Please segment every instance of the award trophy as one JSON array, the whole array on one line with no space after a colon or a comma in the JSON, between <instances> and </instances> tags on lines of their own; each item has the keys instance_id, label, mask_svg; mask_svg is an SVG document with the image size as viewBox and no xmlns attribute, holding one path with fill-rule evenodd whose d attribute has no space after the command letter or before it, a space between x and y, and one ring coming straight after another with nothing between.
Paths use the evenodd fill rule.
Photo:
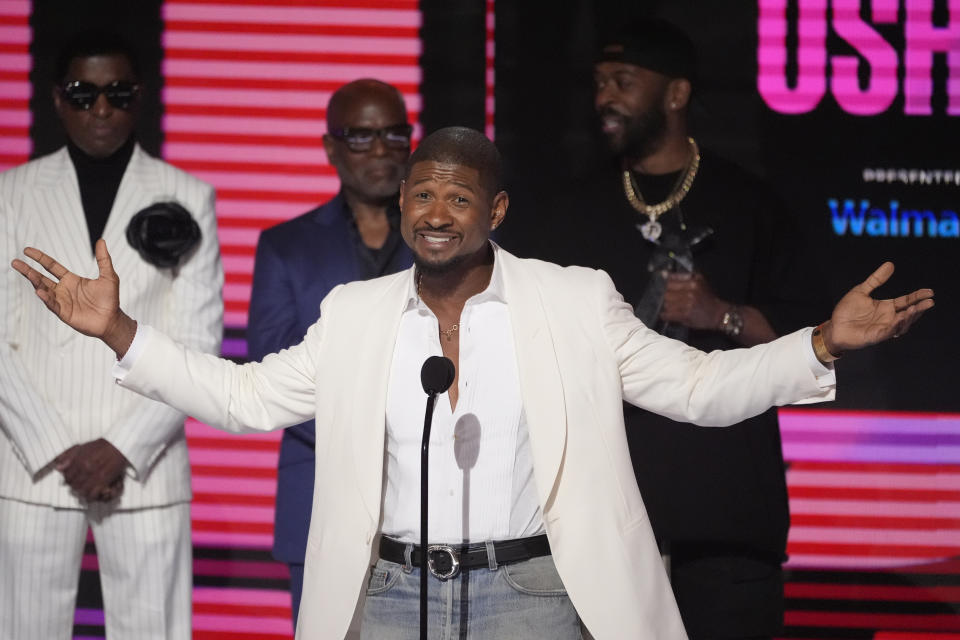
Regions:
<instances>
[{"instance_id":1,"label":"award trophy","mask_svg":"<svg viewBox=\"0 0 960 640\"><path fill-rule=\"evenodd\" d=\"M660 316L666 285L665 273L673 272L682 273L692 273L694 269L694 251L714 232L709 226L693 229L683 229L677 233L667 232L654 239L647 239L655 246L646 268L650 274L650 279L644 292L634 309L636 316L647 326L663 335L680 340L687 340L688 327L661 321Z\"/></svg>"}]
</instances>

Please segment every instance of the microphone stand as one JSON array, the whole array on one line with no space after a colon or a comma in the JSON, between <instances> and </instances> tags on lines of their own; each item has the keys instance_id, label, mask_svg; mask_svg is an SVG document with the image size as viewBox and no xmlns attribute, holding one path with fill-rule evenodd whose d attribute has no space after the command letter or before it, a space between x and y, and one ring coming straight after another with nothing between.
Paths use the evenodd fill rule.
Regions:
<instances>
[{"instance_id":1,"label":"microphone stand","mask_svg":"<svg viewBox=\"0 0 960 640\"><path fill-rule=\"evenodd\" d=\"M420 639L427 640L427 574L429 566L428 549L428 476L429 444L434 406L437 396L448 390L456 375L455 366L451 360L442 356L430 356L424 363L421 369L421 383L427 397L421 453L421 499L420 546L421 550L420 567Z\"/></svg>"},{"instance_id":2,"label":"microphone stand","mask_svg":"<svg viewBox=\"0 0 960 640\"><path fill-rule=\"evenodd\" d=\"M429 442L432 423L432 416L437 393L433 392L428 395L424 420L424 426L421 450L421 499L420 512L421 516L420 527L421 534L420 539L421 554L420 563L420 640L427 640L427 624L428 550L428 478Z\"/></svg>"}]
</instances>

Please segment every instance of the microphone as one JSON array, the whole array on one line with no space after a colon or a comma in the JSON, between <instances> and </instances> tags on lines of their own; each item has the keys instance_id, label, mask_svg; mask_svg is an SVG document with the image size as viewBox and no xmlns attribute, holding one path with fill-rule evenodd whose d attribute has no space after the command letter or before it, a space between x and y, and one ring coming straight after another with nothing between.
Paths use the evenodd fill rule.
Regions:
<instances>
[{"instance_id":1,"label":"microphone","mask_svg":"<svg viewBox=\"0 0 960 640\"><path fill-rule=\"evenodd\" d=\"M427 395L436 395L445 392L451 385L455 377L456 371L453 362L448 358L441 356L430 356L424 363L421 370L421 382L424 390Z\"/></svg>"},{"instance_id":2,"label":"microphone","mask_svg":"<svg viewBox=\"0 0 960 640\"><path fill-rule=\"evenodd\" d=\"M421 521L420 596L420 640L427 640L427 590L428 552L428 472L429 442L434 405L437 395L446 391L451 385L457 372L451 360L442 356L430 356L423 364L421 370L421 382L427 397L421 452Z\"/></svg>"}]
</instances>

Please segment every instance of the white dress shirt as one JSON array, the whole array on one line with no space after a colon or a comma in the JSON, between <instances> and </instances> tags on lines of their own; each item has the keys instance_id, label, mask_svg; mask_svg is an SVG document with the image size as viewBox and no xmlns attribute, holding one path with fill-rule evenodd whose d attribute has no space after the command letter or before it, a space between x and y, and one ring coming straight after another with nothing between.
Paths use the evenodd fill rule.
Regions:
<instances>
[{"instance_id":1,"label":"white dress shirt","mask_svg":"<svg viewBox=\"0 0 960 640\"><path fill-rule=\"evenodd\" d=\"M534 479L528 431L523 409L513 335L500 272L496 260L488 288L466 301L459 322L458 402L452 411L448 392L438 396L434 410L429 453L429 541L433 543L477 542L530 536L545 532ZM442 354L437 317L417 296L414 269L409 270L409 299L402 316L392 361L386 411L386 447L383 533L401 541L420 543L420 458L425 400L420 378L421 366L427 357Z\"/></svg>"}]
</instances>

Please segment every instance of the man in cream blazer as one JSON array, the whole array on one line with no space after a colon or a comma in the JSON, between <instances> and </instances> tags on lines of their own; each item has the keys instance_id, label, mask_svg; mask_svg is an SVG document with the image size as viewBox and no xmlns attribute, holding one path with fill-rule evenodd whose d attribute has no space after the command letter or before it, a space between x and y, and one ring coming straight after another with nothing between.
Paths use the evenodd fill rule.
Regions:
<instances>
[{"instance_id":1,"label":"man in cream blazer","mask_svg":"<svg viewBox=\"0 0 960 640\"><path fill-rule=\"evenodd\" d=\"M364 613L366 579L383 518L385 420L391 365L412 289L434 313L441 328L495 277L502 281L529 435L536 492L557 571L582 622L595 638L682 639L686 636L664 573L627 452L621 405L622 398L677 419L708 425L730 424L773 405L832 396L833 372L821 362L840 350L858 348L903 331L931 303L932 291L922 290L895 300L874 301L868 293L887 278L893 267L886 265L840 303L820 334L808 329L752 349L705 354L649 330L638 321L603 272L519 259L489 243L489 232L502 222L509 199L499 191L499 158L481 133L450 127L425 138L412 156L401 192L402 232L418 261L415 270L335 288L322 303L321 316L301 344L244 367L194 352L118 310L118 280L104 245L97 246L102 272L97 280L81 280L36 248L25 251L57 280L48 278L19 260L13 266L29 279L48 308L79 331L102 338L122 358L116 373L124 386L181 409L221 428L238 432L278 428L316 415L317 472L312 521L308 544L303 599L297 637L303 639L346 637ZM457 362L456 341L440 341L444 354ZM393 637L415 637L416 629L397 628ZM98 301L97 307L82 303L82 295Z\"/></svg>"},{"instance_id":2,"label":"man in cream blazer","mask_svg":"<svg viewBox=\"0 0 960 640\"><path fill-rule=\"evenodd\" d=\"M189 506L191 491L183 412L126 391L99 373L113 362L113 353L100 342L72 331L33 304L19 279L3 274L0 282L0 494L0 638L69 638L87 526L93 527L104 597L107 634L119 638L190 638L192 578ZM129 54L99 40L100 51L83 50L70 58L66 81L86 81L115 93L95 94L86 109L72 103L59 84L54 94L72 145L0 175L0 250L12 259L25 243L51 247L74 272L93 275L97 269L87 225L93 224L78 176L119 162L116 191L102 233L126 278L122 305L197 351L217 353L222 335L222 275L211 186L145 153L131 138L135 103L120 103L122 83L136 80ZM136 213L159 202L175 202L187 210L200 228L200 243L173 268L150 265L127 241L127 228ZM119 475L111 490L95 485L109 458L120 456Z\"/></svg>"}]
</instances>

